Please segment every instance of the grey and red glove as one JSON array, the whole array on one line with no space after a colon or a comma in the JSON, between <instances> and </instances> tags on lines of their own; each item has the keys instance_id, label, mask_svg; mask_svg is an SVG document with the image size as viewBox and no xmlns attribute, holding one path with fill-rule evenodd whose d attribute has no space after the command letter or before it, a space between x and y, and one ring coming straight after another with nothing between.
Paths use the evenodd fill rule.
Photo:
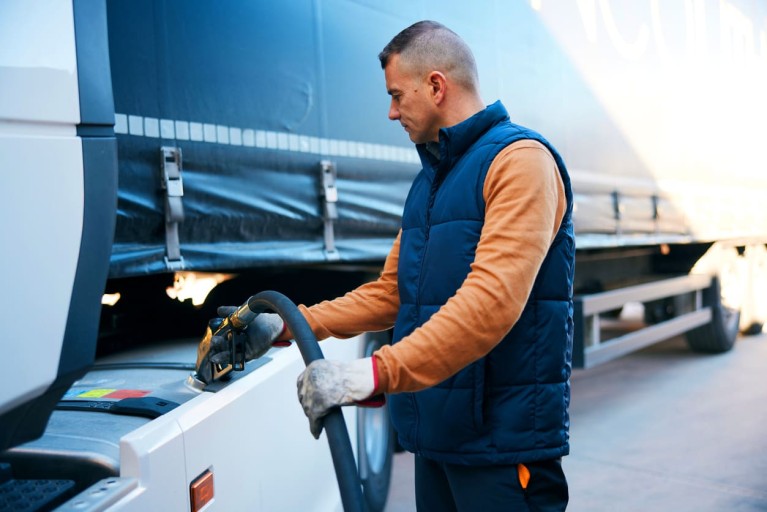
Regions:
<instances>
[{"instance_id":1,"label":"grey and red glove","mask_svg":"<svg viewBox=\"0 0 767 512\"><path fill-rule=\"evenodd\" d=\"M372 396L377 386L377 368L373 357L348 361L318 360L311 363L299 376L297 381L298 397L304 411L309 420L311 433L315 438L319 438L323 427L322 419L333 407L353 404L376 407L384 405L385 399L383 395Z\"/></svg>"}]
</instances>

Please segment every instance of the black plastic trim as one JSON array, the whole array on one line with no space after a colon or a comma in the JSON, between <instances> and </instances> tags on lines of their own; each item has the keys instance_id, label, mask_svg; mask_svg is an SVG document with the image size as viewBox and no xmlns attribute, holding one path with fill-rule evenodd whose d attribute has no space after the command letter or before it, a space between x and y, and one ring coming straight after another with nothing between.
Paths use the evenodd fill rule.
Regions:
<instances>
[{"instance_id":1,"label":"black plastic trim","mask_svg":"<svg viewBox=\"0 0 767 512\"><path fill-rule=\"evenodd\" d=\"M126 398L116 402L93 400L61 400L55 409L62 410L75 411L102 412L114 414L136 416L152 419L156 418L178 407L178 403L160 398L154 397L136 397L132 398Z\"/></svg>"},{"instance_id":2,"label":"black plastic trim","mask_svg":"<svg viewBox=\"0 0 767 512\"><path fill-rule=\"evenodd\" d=\"M83 230L79 257L59 366L59 378L76 380L94 363L102 298L106 284L114 232L117 202L117 147L115 138L83 138L84 196L84 207Z\"/></svg>"},{"instance_id":3,"label":"black plastic trim","mask_svg":"<svg viewBox=\"0 0 767 512\"><path fill-rule=\"evenodd\" d=\"M86 137L92 138L103 137L109 137L113 138L115 137L113 125L84 125L82 124L77 126L76 131L77 136L85 138Z\"/></svg>"},{"instance_id":4,"label":"black plastic trim","mask_svg":"<svg viewBox=\"0 0 767 512\"><path fill-rule=\"evenodd\" d=\"M106 0L73 0L79 92L80 92L80 126L77 127L79 136L84 125L95 125L110 129L112 136L115 120L113 95L110 68L106 4Z\"/></svg>"}]
</instances>

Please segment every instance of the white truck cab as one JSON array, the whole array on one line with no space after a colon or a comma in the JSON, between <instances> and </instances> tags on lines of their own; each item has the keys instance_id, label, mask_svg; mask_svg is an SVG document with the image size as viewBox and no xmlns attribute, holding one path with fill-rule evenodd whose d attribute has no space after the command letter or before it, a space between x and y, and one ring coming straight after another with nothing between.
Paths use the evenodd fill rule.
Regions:
<instances>
[{"instance_id":1,"label":"white truck cab","mask_svg":"<svg viewBox=\"0 0 767 512\"><path fill-rule=\"evenodd\" d=\"M186 383L194 370L199 336L144 344L95 359L103 296L108 278L118 206L117 195L118 157L107 23L107 3L65 0L15 1L0 2L0 189L3 193L1 231L4 246L0 258L4 367L0 377L0 510L270 510L340 510L342 504L326 435L314 440L296 397L295 379L304 366L297 347L275 348L226 382L215 382L201 390ZM350 407L344 411L353 449L368 483L380 487L372 509L384 507L393 443L385 410L359 413ZM328 358L356 358L375 347L373 337L362 336L349 340L328 340L321 345ZM372 443L358 424L382 438L384 446ZM149 323L140 327L148 333L158 326ZM196 326L201 337L206 324Z\"/></svg>"}]
</instances>

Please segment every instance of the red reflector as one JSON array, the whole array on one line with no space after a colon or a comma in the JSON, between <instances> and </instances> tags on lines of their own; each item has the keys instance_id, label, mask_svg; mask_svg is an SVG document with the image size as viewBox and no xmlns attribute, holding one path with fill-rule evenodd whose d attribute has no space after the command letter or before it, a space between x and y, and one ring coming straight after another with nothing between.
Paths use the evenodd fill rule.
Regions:
<instances>
[{"instance_id":1,"label":"red reflector","mask_svg":"<svg viewBox=\"0 0 767 512\"><path fill-rule=\"evenodd\" d=\"M197 512L200 510L212 500L214 496L214 485L213 474L210 470L206 470L190 484L191 512Z\"/></svg>"}]
</instances>

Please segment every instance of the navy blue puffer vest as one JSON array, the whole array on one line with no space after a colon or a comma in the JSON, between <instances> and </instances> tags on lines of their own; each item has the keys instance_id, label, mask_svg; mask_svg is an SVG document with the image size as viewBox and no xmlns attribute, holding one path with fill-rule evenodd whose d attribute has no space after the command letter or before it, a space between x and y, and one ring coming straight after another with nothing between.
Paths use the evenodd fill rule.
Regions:
<instances>
[{"instance_id":1,"label":"navy blue puffer vest","mask_svg":"<svg viewBox=\"0 0 767 512\"><path fill-rule=\"evenodd\" d=\"M520 319L505 338L489 354L438 385L416 393L393 394L389 397L390 411L402 447L430 459L459 464L508 464L550 459L568 454L569 404L573 322L572 315L572 292L575 249L572 222L572 193L566 167L555 149L539 134L510 122L503 104L497 102L458 125L440 131L440 161L419 146L423 168L412 185L404 208L398 271L398 282L401 305L394 329L394 344L427 321L460 287L470 270L483 225L485 206L483 188L489 166L500 151L516 140L533 139L543 143L553 154L564 182L568 206L562 224L544 261Z\"/></svg>"}]
</instances>

